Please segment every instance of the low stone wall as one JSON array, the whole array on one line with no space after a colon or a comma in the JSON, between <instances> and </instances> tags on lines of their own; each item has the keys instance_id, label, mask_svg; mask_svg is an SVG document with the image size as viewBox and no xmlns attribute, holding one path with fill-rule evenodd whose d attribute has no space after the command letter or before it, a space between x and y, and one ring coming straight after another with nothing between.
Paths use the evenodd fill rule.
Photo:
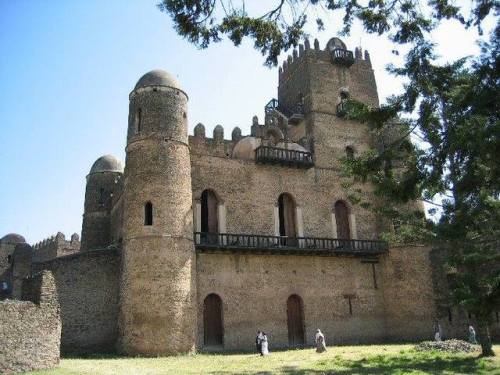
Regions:
<instances>
[{"instance_id":1,"label":"low stone wall","mask_svg":"<svg viewBox=\"0 0 500 375\"><path fill-rule=\"evenodd\" d=\"M59 364L61 328L60 312L58 303L54 278L50 272L44 271L25 281L23 288L23 296L32 300L28 301L8 300L0 303L0 373L11 373L50 368Z\"/></svg>"},{"instance_id":2,"label":"low stone wall","mask_svg":"<svg viewBox=\"0 0 500 375\"><path fill-rule=\"evenodd\" d=\"M105 249L78 253L54 259L50 261L34 264L35 269L46 269L51 270L54 276L60 301L62 325L61 351L67 353L80 353L89 352L93 353L114 351L117 337L118 304L119 256L118 251L114 249Z\"/></svg>"}]
</instances>

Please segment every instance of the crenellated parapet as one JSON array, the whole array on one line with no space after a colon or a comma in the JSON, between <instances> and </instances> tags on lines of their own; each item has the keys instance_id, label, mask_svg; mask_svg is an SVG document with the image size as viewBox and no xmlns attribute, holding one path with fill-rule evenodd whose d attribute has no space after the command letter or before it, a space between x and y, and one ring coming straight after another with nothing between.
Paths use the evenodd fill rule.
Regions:
<instances>
[{"instance_id":1,"label":"crenellated parapet","mask_svg":"<svg viewBox=\"0 0 500 375\"><path fill-rule=\"evenodd\" d=\"M216 126L213 131L212 137L207 137L204 124L198 123L194 129L194 134L189 136L189 144L191 152L196 155L208 155L226 158L230 158L234 146L242 137L241 130L238 126L234 128L231 134L232 140L224 139L224 129L221 124Z\"/></svg>"},{"instance_id":2,"label":"crenellated parapet","mask_svg":"<svg viewBox=\"0 0 500 375\"><path fill-rule=\"evenodd\" d=\"M321 49L319 41L316 38L312 48L308 39L304 40L304 44L300 44L298 48L293 50L291 55L286 58L279 70L279 81L287 80L289 76L297 72L301 64L303 64L305 59L312 59L316 61L333 62L333 63L344 64L348 67L353 64L357 64L371 66L370 54L366 49L364 52L364 58L361 47L356 47L354 53L346 48L345 44L339 38L332 38L328 43L325 49Z\"/></svg>"},{"instance_id":3,"label":"crenellated parapet","mask_svg":"<svg viewBox=\"0 0 500 375\"><path fill-rule=\"evenodd\" d=\"M59 231L56 235L52 236L41 241L33 245L34 252L33 256L33 260L36 262L46 261L54 258L78 252L80 249L80 240L79 235L75 232L68 241L64 234Z\"/></svg>"}]
</instances>

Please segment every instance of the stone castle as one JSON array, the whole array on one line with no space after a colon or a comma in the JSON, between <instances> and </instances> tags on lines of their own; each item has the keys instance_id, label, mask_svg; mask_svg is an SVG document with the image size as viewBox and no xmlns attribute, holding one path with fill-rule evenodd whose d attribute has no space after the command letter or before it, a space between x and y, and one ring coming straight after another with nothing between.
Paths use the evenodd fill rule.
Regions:
<instances>
[{"instance_id":1,"label":"stone castle","mask_svg":"<svg viewBox=\"0 0 500 375\"><path fill-rule=\"evenodd\" d=\"M62 321L61 350L65 352L96 352L117 351L131 355L166 355L202 350L251 350L257 330L267 331L272 348L311 345L317 327L325 333L329 344L405 341L432 338L435 323L439 322L447 336L464 336L468 313L451 307L446 291L446 276L436 270L440 255L423 246L394 246L378 239L381 233L396 229L372 211L350 203L348 189L343 185L341 158L351 158L381 142L366 126L345 118L346 106L350 98L378 107L379 103L376 83L368 52L349 51L341 40L333 37L322 50L316 40L312 47L307 40L279 69L278 97L265 105L265 120L253 119L249 137L235 127L228 141L220 124L215 127L212 139L206 136L203 124L196 125L193 136L188 136L188 95L172 75L157 69L141 77L130 94L125 168L117 158L107 155L96 160L87 177L81 240L74 234L68 242L61 233L28 249L21 235L10 234L0 240L0 282L4 280L10 298L21 298L24 278L40 271L51 271L56 286ZM358 187L367 199L376 200L370 185L361 183ZM498 322L492 332L500 333Z\"/></svg>"}]
</instances>

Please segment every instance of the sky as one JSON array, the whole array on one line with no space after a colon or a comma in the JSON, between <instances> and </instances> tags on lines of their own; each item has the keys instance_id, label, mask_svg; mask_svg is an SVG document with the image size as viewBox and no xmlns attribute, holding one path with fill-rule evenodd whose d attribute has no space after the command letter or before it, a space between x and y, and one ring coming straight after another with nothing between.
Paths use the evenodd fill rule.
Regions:
<instances>
[{"instance_id":1,"label":"sky","mask_svg":"<svg viewBox=\"0 0 500 375\"><path fill-rule=\"evenodd\" d=\"M113 154L124 160L128 110L128 95L143 74L153 69L163 69L176 76L189 96L189 132L198 122L204 123L208 136L217 124L224 126L226 138L230 138L233 127L240 126L244 135L249 134L252 116L257 115L262 119L264 105L277 94L278 68L269 69L263 65L264 59L249 41L237 48L227 41L199 50L176 34L167 15L160 12L156 6L157 1L141 0L32 1L24 0L0 0L0 152L0 238L11 231L23 235L29 243L34 243L62 231L68 237L75 232L80 235L86 177L93 162L102 155ZM402 83L384 71L386 64L402 60L390 52L396 48L384 38L365 34L355 26L350 37L342 37L350 50L359 45L370 52L381 101L400 90ZM456 22L447 22L432 34L443 61L478 53L476 30L464 31ZM336 36L342 25L338 17L328 16L324 19L327 29L319 34L310 28L311 41L317 36L323 49L330 38Z\"/></svg>"}]
</instances>

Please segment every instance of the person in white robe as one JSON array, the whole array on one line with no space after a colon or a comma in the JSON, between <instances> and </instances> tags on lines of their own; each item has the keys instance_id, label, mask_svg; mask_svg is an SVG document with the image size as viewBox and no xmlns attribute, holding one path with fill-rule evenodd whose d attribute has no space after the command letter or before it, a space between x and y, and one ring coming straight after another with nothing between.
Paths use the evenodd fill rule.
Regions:
<instances>
[{"instance_id":1,"label":"person in white robe","mask_svg":"<svg viewBox=\"0 0 500 375\"><path fill-rule=\"evenodd\" d=\"M316 352L318 353L322 353L326 351L327 350L326 347L325 338L323 334L320 330L321 329L317 329L315 337L316 347Z\"/></svg>"}]
</instances>

